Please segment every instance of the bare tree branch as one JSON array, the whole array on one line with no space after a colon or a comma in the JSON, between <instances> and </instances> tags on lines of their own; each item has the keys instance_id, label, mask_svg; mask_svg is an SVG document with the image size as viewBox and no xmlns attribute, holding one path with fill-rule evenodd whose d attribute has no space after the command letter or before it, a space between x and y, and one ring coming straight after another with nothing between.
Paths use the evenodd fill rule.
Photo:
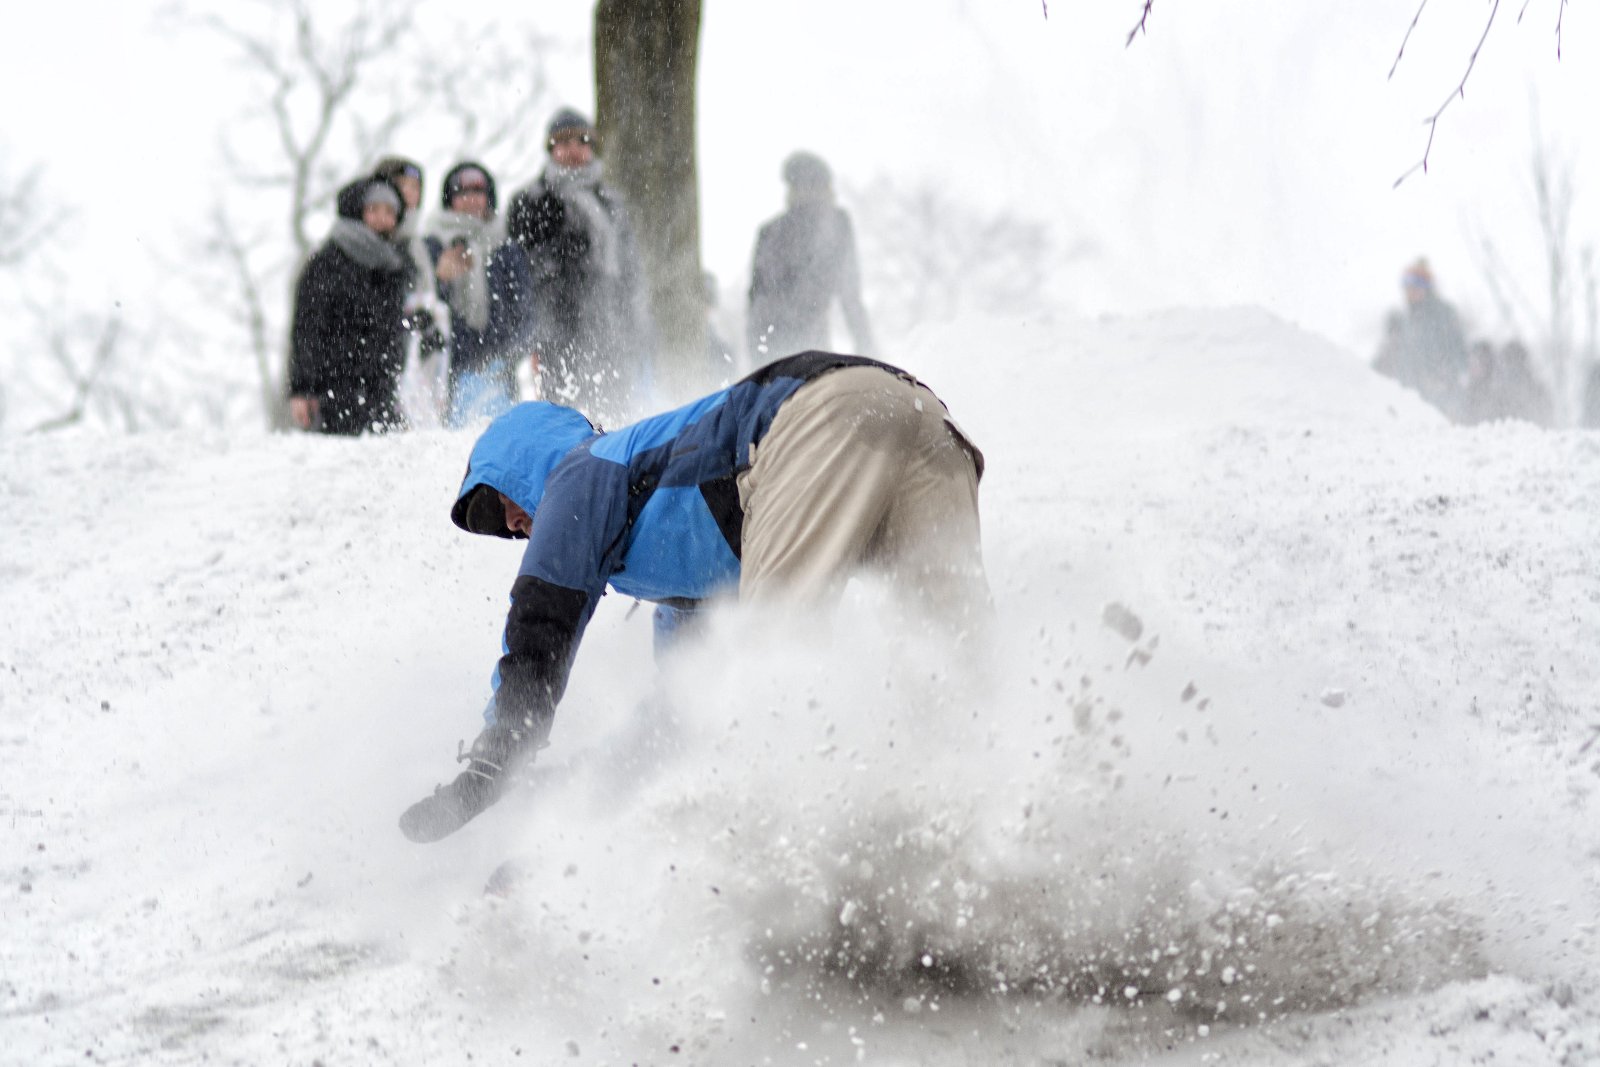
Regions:
<instances>
[{"instance_id":1,"label":"bare tree branch","mask_svg":"<svg viewBox=\"0 0 1600 1067\"><path fill-rule=\"evenodd\" d=\"M282 407L284 394L273 356L274 349L269 336L268 316L259 278L249 259L249 249L229 219L225 208L219 203L212 211L212 236L208 247L229 266L240 303L239 312L244 321L249 344L256 363L264 410L271 413Z\"/></svg>"},{"instance_id":2,"label":"bare tree branch","mask_svg":"<svg viewBox=\"0 0 1600 1067\"><path fill-rule=\"evenodd\" d=\"M65 210L44 202L39 189L42 168L36 165L14 181L5 175L0 175L0 266L9 267L21 264L71 216Z\"/></svg>"},{"instance_id":3,"label":"bare tree branch","mask_svg":"<svg viewBox=\"0 0 1600 1067\"><path fill-rule=\"evenodd\" d=\"M322 238L316 227L331 209L336 189L394 149L408 129L428 129L425 152L440 149L439 122L482 150L539 135L540 127L527 121L528 107L546 98L544 49L518 48L516 38L491 25L470 36L470 47L454 48L415 32L421 0L351 0L332 9L313 0L180 0L167 13L174 25L200 30L221 44L252 89L249 102L218 136L224 182L217 205L192 234L193 265L179 265L231 334L233 350L249 354L235 366L252 366L268 425L281 426L285 351L296 273Z\"/></svg>"},{"instance_id":4,"label":"bare tree branch","mask_svg":"<svg viewBox=\"0 0 1600 1067\"><path fill-rule=\"evenodd\" d=\"M1049 272L1079 251L1059 254L1045 225L1004 211L994 214L977 211L928 183L905 188L881 177L862 189L847 189L849 201L872 207L858 214L862 274L876 330L884 340L905 335L916 323L944 320L964 312L1014 313L1037 309L1044 301L1044 285Z\"/></svg>"},{"instance_id":5,"label":"bare tree branch","mask_svg":"<svg viewBox=\"0 0 1600 1067\"><path fill-rule=\"evenodd\" d=\"M1500 0L1492 0L1491 8L1482 34L1470 57L1465 71L1459 84L1425 123L1430 128L1424 152L1420 161L1397 178L1394 184L1395 188L1408 177L1419 169L1426 173L1430 153L1439 120L1446 108L1458 97L1464 97L1464 89L1491 29L1500 4Z\"/></svg>"},{"instance_id":6,"label":"bare tree branch","mask_svg":"<svg viewBox=\"0 0 1600 1067\"><path fill-rule=\"evenodd\" d=\"M1154 0L1144 0L1143 8L1138 22L1129 33L1124 47L1130 46L1138 35L1142 33L1147 33L1147 20L1153 6Z\"/></svg>"},{"instance_id":7,"label":"bare tree branch","mask_svg":"<svg viewBox=\"0 0 1600 1067\"><path fill-rule=\"evenodd\" d=\"M1423 10L1426 6L1428 0L1422 0L1402 39L1399 49L1388 74L1388 78L1392 79L1395 71L1398 67L1412 33L1417 25Z\"/></svg>"},{"instance_id":8,"label":"bare tree branch","mask_svg":"<svg viewBox=\"0 0 1600 1067\"><path fill-rule=\"evenodd\" d=\"M1479 237L1480 271L1509 333L1526 344L1550 390L1555 425L1570 425L1576 413L1578 394L1587 364L1593 360L1598 313L1592 246L1578 246L1573 239L1572 224L1579 188L1573 158L1544 137L1536 105L1531 120L1532 137L1528 165L1531 217L1520 223L1502 213L1492 221L1519 254L1505 257L1496 241Z\"/></svg>"},{"instance_id":9,"label":"bare tree branch","mask_svg":"<svg viewBox=\"0 0 1600 1067\"><path fill-rule=\"evenodd\" d=\"M329 190L327 155L336 127L347 114L355 92L375 63L392 57L413 29L417 0L362 7L347 23L324 34L311 0L290 0L285 9L270 4L263 7L271 19L287 19L287 36L279 38L270 31L239 23L233 13L178 17L223 39L237 49L243 65L265 83L261 111L273 131L283 171L252 169L241 162L227 136L223 140L225 154L242 182L254 185L281 184L289 189L288 223L300 259L311 250L310 219ZM396 101L385 116L359 136L363 159L379 153L405 119L406 105Z\"/></svg>"},{"instance_id":10,"label":"bare tree branch","mask_svg":"<svg viewBox=\"0 0 1600 1067\"><path fill-rule=\"evenodd\" d=\"M1480 271L1506 331L1514 335L1526 333L1531 325L1537 322L1539 317L1538 307L1518 283L1518 274L1510 268L1497 243L1488 235L1479 236L1477 245Z\"/></svg>"},{"instance_id":11,"label":"bare tree branch","mask_svg":"<svg viewBox=\"0 0 1600 1067\"><path fill-rule=\"evenodd\" d=\"M534 169L543 153L543 129L538 123L530 122L521 101L544 99L549 93L545 59L556 45L553 38L533 31L517 39L492 28L472 34L458 32L454 39L441 47L445 53L474 56L470 76L433 63L418 68L418 95L438 108L458 132L453 159L479 158L497 152L509 158L510 164ZM503 99L501 106L486 106L497 94Z\"/></svg>"},{"instance_id":12,"label":"bare tree branch","mask_svg":"<svg viewBox=\"0 0 1600 1067\"><path fill-rule=\"evenodd\" d=\"M92 397L116 354L121 333L121 316L115 311L107 316L91 352L87 366L80 369L73 355L69 340L61 327L52 327L49 332L47 348L73 390L67 411L33 427L32 433L48 432L79 423L85 418ZM45 309L35 308L36 313L43 315Z\"/></svg>"}]
</instances>

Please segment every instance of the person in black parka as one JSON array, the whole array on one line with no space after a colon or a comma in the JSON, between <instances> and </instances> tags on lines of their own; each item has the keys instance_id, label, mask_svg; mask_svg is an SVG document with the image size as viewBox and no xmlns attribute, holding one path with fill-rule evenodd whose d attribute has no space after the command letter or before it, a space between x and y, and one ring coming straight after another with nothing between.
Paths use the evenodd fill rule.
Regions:
<instances>
[{"instance_id":1,"label":"person in black parka","mask_svg":"<svg viewBox=\"0 0 1600 1067\"><path fill-rule=\"evenodd\" d=\"M533 279L532 340L538 358L544 395L607 421L621 421L637 414L651 391L655 330L649 307L642 261L628 210L618 192L605 181L602 161L595 156L594 129L586 117L571 109L561 109L547 127L548 162L537 178L513 195L508 211L508 235L525 250Z\"/></svg>"},{"instance_id":2,"label":"person in black parka","mask_svg":"<svg viewBox=\"0 0 1600 1067\"><path fill-rule=\"evenodd\" d=\"M391 240L404 210L399 191L387 179L363 178L342 188L337 197L338 216L324 245L308 260L297 282L289 370L290 416L299 428L347 436L396 429L403 423L396 394L405 356L404 304L413 279L409 256Z\"/></svg>"}]
</instances>

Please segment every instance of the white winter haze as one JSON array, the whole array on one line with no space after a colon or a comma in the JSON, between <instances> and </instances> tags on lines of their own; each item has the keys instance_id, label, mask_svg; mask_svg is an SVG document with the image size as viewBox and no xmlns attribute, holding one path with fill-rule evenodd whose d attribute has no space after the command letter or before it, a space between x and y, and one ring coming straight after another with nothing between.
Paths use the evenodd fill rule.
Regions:
<instances>
[{"instance_id":1,"label":"white winter haze","mask_svg":"<svg viewBox=\"0 0 1600 1067\"><path fill-rule=\"evenodd\" d=\"M704 262L733 294L744 279L758 222L782 208L781 158L801 146L827 157L848 192L881 175L949 190L963 200L1046 222L1065 257L1051 279L1055 297L1083 314L1189 305L1258 304L1370 357L1385 308L1398 302L1399 269L1420 254L1431 257L1443 291L1489 332L1501 332L1476 251L1487 234L1530 280L1541 269L1529 169L1535 115L1545 137L1586 176L1596 84L1595 40L1583 13L1562 5L1562 58L1556 59L1557 4L1502 6L1461 97L1444 110L1424 173L1393 183L1423 158L1429 118L1461 83L1488 13L1428 4L1398 65L1394 63L1414 11L1380 0L1323 0L1269 6L1236 0L1154 4L1144 34L1125 46L1142 4L943 3L707 3L700 50L699 127ZM238 64L219 39L156 19L156 5L31 5L0 46L0 87L10 104L0 149L13 165L44 164L49 195L77 212L65 264L90 295L138 305L163 289L160 256L174 255L209 203L219 130L251 102L235 82ZM541 6L536 28L560 42L551 71L554 96L592 110L588 4ZM1579 194L1572 226L1576 243L1591 243L1600 231L1600 205ZM444 5L422 4L422 23L442 38L462 16ZM516 26L526 7L478 5L472 17ZM441 174L450 161L423 144L399 146Z\"/></svg>"},{"instance_id":2,"label":"white winter haze","mask_svg":"<svg viewBox=\"0 0 1600 1067\"><path fill-rule=\"evenodd\" d=\"M997 310L962 302L883 337L884 355L930 384L986 454L981 506L994 629L953 646L900 617L873 579L852 582L837 610L802 628L724 606L702 641L657 664L648 609L613 593L601 600L532 780L444 842L418 847L397 831L399 812L457 773L456 746L479 730L521 545L461 533L447 517L477 428L343 439L263 430L248 355L215 326L224 297L177 283L219 177L218 131L250 101L217 43L138 4L30 6L0 40L1 174L43 166L42 195L74 213L41 259L0 275L6 388L0 430L0 1060L31 1064L1063 1064L1588 1064L1600 1057L1600 853L1600 435L1505 422L1461 428L1367 365L1405 263L1428 255L1444 292L1486 334L1499 328L1475 250L1490 232L1530 280L1541 270L1528 189L1532 114L1576 167L1575 241L1598 232L1586 191L1597 37L1588 10L1555 2L1501 7L1463 95L1442 112L1427 172L1394 181L1422 158L1429 117L1461 82L1489 7L1427 4L1391 78L1415 5L1156 0L1131 45L1142 2L722 3L705 3L698 86L703 255L736 316L757 225L782 208L781 159L801 146L826 157L861 228L887 190L938 189L949 210L1045 226L1051 258L1028 305ZM26 433L50 412L48 327L113 309L176 403L205 409L200 382L236 381L238 407L135 434L97 423ZM453 21L538 19L550 39L551 98L592 109L587 5L427 3L418 19L442 41ZM509 898L483 892L508 858L525 873ZM395 144L442 177L448 146Z\"/></svg>"}]
</instances>

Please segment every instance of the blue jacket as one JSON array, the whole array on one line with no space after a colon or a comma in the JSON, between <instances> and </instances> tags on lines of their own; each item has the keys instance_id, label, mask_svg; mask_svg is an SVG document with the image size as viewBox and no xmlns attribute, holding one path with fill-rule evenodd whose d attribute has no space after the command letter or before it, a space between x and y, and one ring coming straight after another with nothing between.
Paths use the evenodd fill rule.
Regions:
<instances>
[{"instance_id":1,"label":"blue jacket","mask_svg":"<svg viewBox=\"0 0 1600 1067\"><path fill-rule=\"evenodd\" d=\"M451 518L465 530L510 537L493 492L503 493L531 516L528 544L513 586L502 655L494 677L495 695L485 718L528 729L542 743L560 699L581 637L607 585L628 597L681 605L737 588L743 519L735 478L749 466L750 446L763 438L781 404L809 380L845 366L876 366L903 377L899 369L862 357L811 351L782 359L709 396L613 432L598 432L576 410L544 402L522 403L490 424L476 443Z\"/></svg>"}]
</instances>

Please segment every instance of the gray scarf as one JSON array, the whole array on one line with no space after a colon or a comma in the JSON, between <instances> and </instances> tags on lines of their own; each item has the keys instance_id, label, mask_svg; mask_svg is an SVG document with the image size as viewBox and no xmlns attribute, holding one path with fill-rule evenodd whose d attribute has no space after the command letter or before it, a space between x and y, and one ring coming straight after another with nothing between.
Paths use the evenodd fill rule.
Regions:
<instances>
[{"instance_id":1,"label":"gray scarf","mask_svg":"<svg viewBox=\"0 0 1600 1067\"><path fill-rule=\"evenodd\" d=\"M596 159L582 167L561 167L552 163L546 167L542 179L546 189L558 196L569 207L581 212L587 222L590 235L590 266L606 277L615 278L621 275L621 265L618 236L615 225L600 200L598 189L603 173L601 160Z\"/></svg>"},{"instance_id":2,"label":"gray scarf","mask_svg":"<svg viewBox=\"0 0 1600 1067\"><path fill-rule=\"evenodd\" d=\"M330 232L330 241L358 264L366 268L398 273L404 269L405 260L400 251L387 239L371 229L360 220L341 217L336 219Z\"/></svg>"},{"instance_id":3,"label":"gray scarf","mask_svg":"<svg viewBox=\"0 0 1600 1067\"><path fill-rule=\"evenodd\" d=\"M481 333L488 325L490 301L487 273L488 261L499 241L499 226L475 216L445 209L430 220L429 236L435 237L446 250L457 240L464 240L472 258L469 272L445 287L447 301L453 313L461 317L473 330Z\"/></svg>"}]
</instances>

